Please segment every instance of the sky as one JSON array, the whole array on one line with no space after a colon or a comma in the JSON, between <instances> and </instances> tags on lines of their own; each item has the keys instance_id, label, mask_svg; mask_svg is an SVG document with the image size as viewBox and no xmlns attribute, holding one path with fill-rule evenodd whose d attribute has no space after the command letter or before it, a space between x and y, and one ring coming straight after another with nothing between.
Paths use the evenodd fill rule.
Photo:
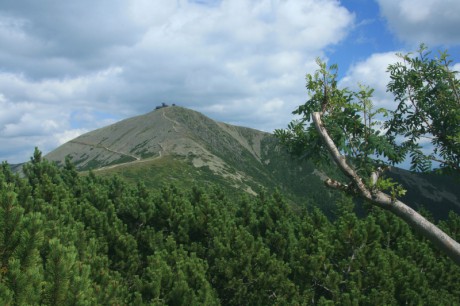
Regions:
<instances>
[{"instance_id":1,"label":"sky","mask_svg":"<svg viewBox=\"0 0 460 306\"><path fill-rule=\"evenodd\" d=\"M315 58L339 65L340 85L354 88L359 83L375 88L375 105L394 108L395 104L386 91L388 81L387 66L397 61L396 53L415 51L422 42L435 51L448 49L456 66L460 71L460 1L456 0L142 0L89 0L69 1L47 0L0 0L0 160L15 163L28 161L36 146L45 154L79 135L126 118L147 113L162 103L175 104L201 112L216 120L270 132L285 127L293 118L292 111L309 98L304 84L306 74L316 71Z\"/></svg>"}]
</instances>

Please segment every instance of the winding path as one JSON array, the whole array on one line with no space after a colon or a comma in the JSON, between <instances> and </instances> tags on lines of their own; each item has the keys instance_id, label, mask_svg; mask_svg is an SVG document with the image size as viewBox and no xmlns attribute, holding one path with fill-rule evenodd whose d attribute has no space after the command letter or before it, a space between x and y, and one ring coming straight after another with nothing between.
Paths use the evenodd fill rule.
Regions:
<instances>
[{"instance_id":1,"label":"winding path","mask_svg":"<svg viewBox=\"0 0 460 306\"><path fill-rule=\"evenodd\" d=\"M108 166L100 167L102 168L93 169L94 172L99 171L111 169L115 168L129 164L134 164L147 162L152 161L158 159L162 157L162 154L160 150L159 152L159 156L156 156L156 157L139 160L128 162L117 164Z\"/></svg>"},{"instance_id":2,"label":"winding path","mask_svg":"<svg viewBox=\"0 0 460 306\"><path fill-rule=\"evenodd\" d=\"M97 145L86 143L79 141L71 140L70 143L72 143L89 146L96 148L100 148L109 151L109 152L121 155L128 156L135 159L136 161L140 161L141 159L140 157L127 153L122 152L111 149L107 147L101 145Z\"/></svg>"},{"instance_id":3,"label":"winding path","mask_svg":"<svg viewBox=\"0 0 460 306\"><path fill-rule=\"evenodd\" d=\"M109 152L121 155L128 156L135 159L135 161L131 161L117 164L103 167L92 170L95 171L99 171L116 168L124 165L129 164L141 163L151 161L157 159L162 158L163 154L161 153L165 151L161 143L158 143L160 149L158 153L159 155L155 157L151 158L143 159L141 161L141 158L132 154L122 152L111 149L105 146L91 144L79 141L72 140L71 143L89 146L96 148L104 149ZM176 133L178 133L177 127L180 126L180 123L173 119L172 119L166 115L164 109L162 112L162 116L173 124L173 128Z\"/></svg>"},{"instance_id":4,"label":"winding path","mask_svg":"<svg viewBox=\"0 0 460 306\"><path fill-rule=\"evenodd\" d=\"M137 160L117 164L108 166L101 167L96 169L93 169L93 171L99 171L111 169L115 168L129 164L134 164L147 162L162 158L162 151L164 151L164 150L163 146L159 143L158 145L160 146L161 150L158 152L159 156L153 157L154 158L141 159L137 157L119 152L114 151L107 148L106 147L98 146L99 147L106 149L111 152L112 152L129 156L137 158L135 159ZM85 144L83 143L77 142L73 141L74 143ZM94 145L86 144L92 146Z\"/></svg>"},{"instance_id":5,"label":"winding path","mask_svg":"<svg viewBox=\"0 0 460 306\"><path fill-rule=\"evenodd\" d=\"M176 125L179 126L180 126L180 123L173 119L172 119L166 115L164 109L162 112L162 115L164 118L172 123L173 123L173 128L176 133L178 133L178 131Z\"/></svg>"}]
</instances>

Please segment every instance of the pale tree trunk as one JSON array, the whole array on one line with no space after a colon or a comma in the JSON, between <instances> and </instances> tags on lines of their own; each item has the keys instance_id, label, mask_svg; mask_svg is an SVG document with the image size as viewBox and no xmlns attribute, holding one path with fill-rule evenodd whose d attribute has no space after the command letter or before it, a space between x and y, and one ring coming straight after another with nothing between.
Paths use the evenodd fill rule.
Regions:
<instances>
[{"instance_id":1,"label":"pale tree trunk","mask_svg":"<svg viewBox=\"0 0 460 306\"><path fill-rule=\"evenodd\" d=\"M348 164L345 157L341 155L335 144L329 135L321 120L321 113L315 112L313 115L313 121L318 132L325 144L334 161L342 172L351 180L359 195L371 203L375 205L390 211L402 219L418 232L435 244L441 250L445 253L456 263L460 266L460 244L436 226L427 220L421 215L404 203L380 191L371 191L363 182L360 176ZM347 186L339 182L329 179L324 182L327 186L338 189L347 189Z\"/></svg>"}]
</instances>

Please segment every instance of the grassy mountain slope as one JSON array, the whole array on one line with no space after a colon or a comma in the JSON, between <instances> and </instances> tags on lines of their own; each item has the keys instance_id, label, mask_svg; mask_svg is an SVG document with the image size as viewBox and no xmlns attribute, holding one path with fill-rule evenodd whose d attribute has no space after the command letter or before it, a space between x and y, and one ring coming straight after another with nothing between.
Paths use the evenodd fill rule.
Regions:
<instances>
[{"instance_id":1,"label":"grassy mountain slope","mask_svg":"<svg viewBox=\"0 0 460 306\"><path fill-rule=\"evenodd\" d=\"M132 182L143 180L147 186L156 187L170 183L184 186L213 184L229 191L244 190L252 195L264 190L272 191L278 188L292 200L316 202L324 206L332 203L335 195L324 187L316 173L312 164L293 160L278 144L277 139L271 134L248 128L235 126L215 121L195 111L175 106L159 109L141 116L133 117L77 137L48 154L45 158L62 164L68 154L79 170L94 170L100 175L118 174Z\"/></svg>"},{"instance_id":2,"label":"grassy mountain slope","mask_svg":"<svg viewBox=\"0 0 460 306\"><path fill-rule=\"evenodd\" d=\"M171 183L179 186L202 185L215 185L231 193L241 189L253 195L263 190L271 191L278 189L291 200L303 206L306 202L320 206L328 210L333 208L337 194L325 188L319 177L320 172L311 163L299 161L290 156L280 147L276 138L268 133L215 121L195 111L175 106L158 109L144 115L133 117L77 137L48 154L45 158L62 164L68 154L79 170L87 170L91 169L104 176L116 174L134 183L143 180L148 187L157 187ZM403 200L417 209L425 207L437 218L445 218L451 209L460 214L460 191L457 180L441 176L422 174L414 174L407 171L395 169L390 175L397 179L409 191Z\"/></svg>"}]
</instances>

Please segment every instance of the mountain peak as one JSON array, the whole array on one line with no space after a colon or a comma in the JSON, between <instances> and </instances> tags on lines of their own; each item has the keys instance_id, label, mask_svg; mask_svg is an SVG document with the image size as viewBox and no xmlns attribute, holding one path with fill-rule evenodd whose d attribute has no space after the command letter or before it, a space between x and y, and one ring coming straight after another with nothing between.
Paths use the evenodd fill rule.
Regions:
<instances>
[{"instance_id":1,"label":"mountain peak","mask_svg":"<svg viewBox=\"0 0 460 306\"><path fill-rule=\"evenodd\" d=\"M326 190L318 175L322 171L314 168L311 162L295 160L280 147L276 138L271 134L248 128L235 126L213 120L198 112L177 106L159 108L146 114L126 119L80 136L68 142L45 156L46 159L63 164L68 155L79 170L92 169L102 175L117 173L128 179L137 180L142 179L152 186L159 186L163 183L173 181L182 185L216 183L225 188L236 188L253 194L264 189L273 190L277 188L293 196L293 199L307 198L325 208L333 202L334 193ZM401 171L391 173L409 189L407 202L412 203L413 207L426 206L438 216L447 216L448 210L459 211L458 188L447 178L440 183L441 178ZM431 190L443 190L435 194ZM441 202L445 209L441 210Z\"/></svg>"},{"instance_id":2,"label":"mountain peak","mask_svg":"<svg viewBox=\"0 0 460 306\"><path fill-rule=\"evenodd\" d=\"M147 162L167 156L175 156L189 159L196 168L206 166L216 174L238 180L242 180L244 175L233 170L234 166L244 162L257 163L262 163L262 142L268 137L273 137L268 133L215 121L198 112L178 106L171 106L167 107L160 107L146 114L126 119L113 124L82 135L64 144L45 156L46 159L62 163L68 155L79 170L114 168L129 164Z\"/></svg>"}]
</instances>

